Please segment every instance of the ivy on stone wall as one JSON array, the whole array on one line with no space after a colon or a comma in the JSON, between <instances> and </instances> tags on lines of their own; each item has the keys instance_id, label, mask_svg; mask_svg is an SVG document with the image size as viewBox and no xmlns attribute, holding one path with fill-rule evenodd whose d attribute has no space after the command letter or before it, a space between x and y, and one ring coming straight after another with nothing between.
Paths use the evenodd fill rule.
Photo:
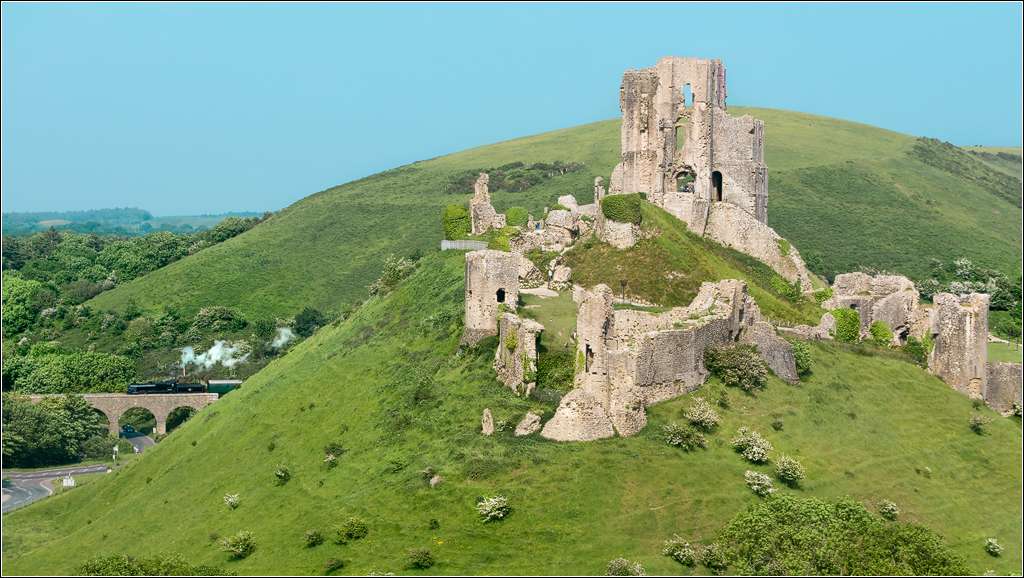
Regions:
<instances>
[{"instance_id":1,"label":"ivy on stone wall","mask_svg":"<svg viewBox=\"0 0 1024 578\"><path fill-rule=\"evenodd\" d=\"M830 312L836 320L835 338L840 341L855 342L859 338L860 318L858 311L848 308L839 308Z\"/></svg>"},{"instance_id":2,"label":"ivy on stone wall","mask_svg":"<svg viewBox=\"0 0 1024 578\"><path fill-rule=\"evenodd\" d=\"M457 204L449 204L444 211L442 219L446 240L456 240L463 239L470 232L472 225L471 216L469 212L463 205Z\"/></svg>"},{"instance_id":3,"label":"ivy on stone wall","mask_svg":"<svg viewBox=\"0 0 1024 578\"><path fill-rule=\"evenodd\" d=\"M618 222L638 224L641 222L641 212L640 195L634 192L633 194L609 195L602 198L600 202L603 214L607 218Z\"/></svg>"}]
</instances>

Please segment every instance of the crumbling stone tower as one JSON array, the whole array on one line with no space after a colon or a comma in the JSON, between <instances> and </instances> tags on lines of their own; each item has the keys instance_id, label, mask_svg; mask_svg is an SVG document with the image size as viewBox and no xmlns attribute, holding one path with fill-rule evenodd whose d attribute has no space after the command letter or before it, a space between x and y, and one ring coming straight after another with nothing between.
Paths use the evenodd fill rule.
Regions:
<instances>
[{"instance_id":1,"label":"crumbling stone tower","mask_svg":"<svg viewBox=\"0 0 1024 578\"><path fill-rule=\"evenodd\" d=\"M764 123L749 116L734 118L726 112L725 68L719 60L668 57L660 59L654 68L626 71L620 89L620 107L623 113L622 136L622 161L612 173L609 194L645 192L648 200L687 222L691 230L702 235L710 204L719 200L736 205L762 223L766 223L768 169L764 163ZM693 178L693 191L678 189L687 178Z\"/></svg>"},{"instance_id":2,"label":"crumbling stone tower","mask_svg":"<svg viewBox=\"0 0 1024 578\"><path fill-rule=\"evenodd\" d=\"M987 399L987 350L989 295L974 293L967 295L956 295L938 292L935 296L930 329L935 336L935 346L929 357L929 369L933 374L941 376L953 388L974 398Z\"/></svg>"},{"instance_id":3,"label":"crumbling stone tower","mask_svg":"<svg viewBox=\"0 0 1024 578\"><path fill-rule=\"evenodd\" d=\"M499 305L504 304L513 312L517 310L519 286L519 255L493 250L483 250L466 253L465 325L462 342L471 344L485 337L498 334L497 314Z\"/></svg>"}]
</instances>

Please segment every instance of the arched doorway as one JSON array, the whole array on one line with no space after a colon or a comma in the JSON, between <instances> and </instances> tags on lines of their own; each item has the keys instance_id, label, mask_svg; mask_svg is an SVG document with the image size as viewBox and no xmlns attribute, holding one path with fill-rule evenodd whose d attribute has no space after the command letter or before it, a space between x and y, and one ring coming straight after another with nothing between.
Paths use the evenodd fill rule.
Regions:
<instances>
[{"instance_id":1,"label":"arched doorway","mask_svg":"<svg viewBox=\"0 0 1024 578\"><path fill-rule=\"evenodd\" d=\"M723 201L723 193L722 174L718 171L714 171L712 174L712 201Z\"/></svg>"},{"instance_id":2,"label":"arched doorway","mask_svg":"<svg viewBox=\"0 0 1024 578\"><path fill-rule=\"evenodd\" d=\"M498 303L504 303L505 301L505 290L499 288L496 293L496 298Z\"/></svg>"},{"instance_id":3,"label":"arched doorway","mask_svg":"<svg viewBox=\"0 0 1024 578\"><path fill-rule=\"evenodd\" d=\"M695 193L696 174L693 171L686 169L688 170L683 170L677 173L675 179L678 192L682 192Z\"/></svg>"}]
</instances>

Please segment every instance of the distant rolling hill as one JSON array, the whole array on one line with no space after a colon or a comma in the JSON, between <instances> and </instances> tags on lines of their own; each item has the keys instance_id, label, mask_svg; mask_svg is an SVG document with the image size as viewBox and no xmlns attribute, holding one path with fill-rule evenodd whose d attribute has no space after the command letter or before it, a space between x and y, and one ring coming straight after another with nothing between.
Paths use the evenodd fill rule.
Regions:
<instances>
[{"instance_id":1,"label":"distant rolling hill","mask_svg":"<svg viewBox=\"0 0 1024 578\"><path fill-rule=\"evenodd\" d=\"M379 276L381 259L389 253L404 255L435 250L441 240L440 213L448 203L466 203L472 194L445 192L467 171L492 168L518 161L527 163L560 161L586 163L583 169L550 179L519 193L499 191L491 195L499 212L518 204L538 215L560 195L573 193L581 202L591 202L594 177L608 178L619 159L619 118L498 143L400 167L310 195L283 210L249 232L98 296L91 304L98 310L118 310L132 298L143 310L154 311L174 303L191 312L209 304L235 307L250 316L291 315L308 304L328 311L366 296L366 286ZM730 107L731 115L750 114L766 121L766 162L769 167L769 224L805 253L817 251L828 274L866 267L896 271L913 276L926 276L931 260L971 259L977 265L1012 274L1020 273L1022 251L1020 180L955 147L853 122L782 110Z\"/></svg>"}]
</instances>

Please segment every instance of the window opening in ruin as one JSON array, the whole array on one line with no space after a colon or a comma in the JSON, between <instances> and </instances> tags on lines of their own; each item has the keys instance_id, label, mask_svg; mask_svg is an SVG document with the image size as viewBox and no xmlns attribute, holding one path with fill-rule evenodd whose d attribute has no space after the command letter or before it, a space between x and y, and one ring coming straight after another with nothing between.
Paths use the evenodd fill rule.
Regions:
<instances>
[{"instance_id":1,"label":"window opening in ruin","mask_svg":"<svg viewBox=\"0 0 1024 578\"><path fill-rule=\"evenodd\" d=\"M586 344L586 350L585 365L586 363L585 371L588 373L594 358L594 354L589 344Z\"/></svg>"},{"instance_id":2,"label":"window opening in ruin","mask_svg":"<svg viewBox=\"0 0 1024 578\"><path fill-rule=\"evenodd\" d=\"M690 120L682 116L676 124L675 130L676 130L676 151L682 150L685 143L685 134L686 126L689 124Z\"/></svg>"},{"instance_id":3,"label":"window opening in ruin","mask_svg":"<svg viewBox=\"0 0 1024 578\"><path fill-rule=\"evenodd\" d=\"M693 96L691 90L691 85L688 84L683 86L684 102L684 106L687 108L691 108L693 105Z\"/></svg>"},{"instance_id":4,"label":"window opening in ruin","mask_svg":"<svg viewBox=\"0 0 1024 578\"><path fill-rule=\"evenodd\" d=\"M858 309L858 304L856 303L851 303L849 307L850 307L851 310L857 311Z\"/></svg>"},{"instance_id":5,"label":"window opening in ruin","mask_svg":"<svg viewBox=\"0 0 1024 578\"><path fill-rule=\"evenodd\" d=\"M715 201L722 201L723 199L722 174L718 171L714 171L712 174L712 191L713 195L712 199Z\"/></svg>"},{"instance_id":6,"label":"window opening in ruin","mask_svg":"<svg viewBox=\"0 0 1024 578\"><path fill-rule=\"evenodd\" d=\"M500 303L504 303L505 301L505 293L504 289L498 289L496 293L497 302Z\"/></svg>"},{"instance_id":7,"label":"window opening in ruin","mask_svg":"<svg viewBox=\"0 0 1024 578\"><path fill-rule=\"evenodd\" d=\"M695 184L695 174L691 172L685 171L680 173L676 177L677 191L694 193Z\"/></svg>"}]
</instances>

